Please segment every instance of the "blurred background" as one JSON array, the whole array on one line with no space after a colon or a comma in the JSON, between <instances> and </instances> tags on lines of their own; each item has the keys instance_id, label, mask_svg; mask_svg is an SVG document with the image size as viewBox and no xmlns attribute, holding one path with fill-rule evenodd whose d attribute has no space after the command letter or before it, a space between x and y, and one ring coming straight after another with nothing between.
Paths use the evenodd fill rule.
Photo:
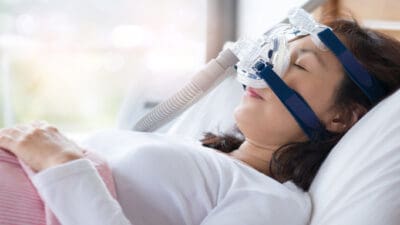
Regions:
<instances>
[{"instance_id":1,"label":"blurred background","mask_svg":"<svg viewBox=\"0 0 400 225\"><path fill-rule=\"evenodd\" d=\"M282 20L290 7L303 5L307 0L159 0L151 1L137 0L0 0L0 127L37 120L45 120L70 133L85 133L98 129L118 126L123 127L125 116L129 112L130 117L139 117L180 88L198 68L220 51L225 41L232 41L242 36L254 36L262 33L271 26ZM331 8L334 14L338 8L349 8L355 16L368 26L382 30L398 38L400 27L400 18L394 9L400 9L400 0L367 1L359 0L335 0L323 1L319 0L316 15L323 8Z\"/></svg>"},{"instance_id":2,"label":"blurred background","mask_svg":"<svg viewBox=\"0 0 400 225\"><path fill-rule=\"evenodd\" d=\"M113 126L120 106L131 85L143 90L154 87L150 92L157 92L148 99L157 102L165 93L173 91L174 80L185 79L193 69L204 61L205 41L205 24L206 8L205 1L183 0L164 1L100 0L0 0L0 36L1 90L0 111L2 115L1 126L41 119L45 120L71 132L83 132L97 128Z\"/></svg>"}]
</instances>

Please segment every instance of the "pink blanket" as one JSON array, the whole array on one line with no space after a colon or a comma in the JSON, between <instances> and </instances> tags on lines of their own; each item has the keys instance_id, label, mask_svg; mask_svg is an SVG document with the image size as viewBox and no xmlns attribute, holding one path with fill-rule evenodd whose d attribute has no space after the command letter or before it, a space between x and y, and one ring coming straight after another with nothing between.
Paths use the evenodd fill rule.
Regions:
<instances>
[{"instance_id":1,"label":"pink blanket","mask_svg":"<svg viewBox=\"0 0 400 225\"><path fill-rule=\"evenodd\" d=\"M29 178L33 173L27 166L10 153L0 149L0 225L58 225L60 224L55 216L43 202ZM110 192L115 198L116 194L111 171L103 159L101 159L92 153L85 152L85 156L94 163L95 166Z\"/></svg>"}]
</instances>

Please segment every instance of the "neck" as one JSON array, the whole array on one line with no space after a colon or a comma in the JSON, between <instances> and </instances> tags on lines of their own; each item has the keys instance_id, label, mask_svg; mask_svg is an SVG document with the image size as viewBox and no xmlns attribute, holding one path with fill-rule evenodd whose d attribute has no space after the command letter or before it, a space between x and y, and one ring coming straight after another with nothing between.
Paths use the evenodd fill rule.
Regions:
<instances>
[{"instance_id":1,"label":"neck","mask_svg":"<svg viewBox=\"0 0 400 225\"><path fill-rule=\"evenodd\" d=\"M238 149L230 153L231 156L235 158L244 162L255 169L267 175L270 175L269 166L272 156L274 152L278 147L273 145L269 146L264 146L258 145L250 140L246 139Z\"/></svg>"}]
</instances>

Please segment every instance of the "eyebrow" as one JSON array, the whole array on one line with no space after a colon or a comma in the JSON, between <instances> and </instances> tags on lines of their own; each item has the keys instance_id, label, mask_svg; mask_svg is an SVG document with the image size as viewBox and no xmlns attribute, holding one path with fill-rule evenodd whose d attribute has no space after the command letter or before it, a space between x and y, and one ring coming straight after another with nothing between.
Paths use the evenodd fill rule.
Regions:
<instances>
[{"instance_id":1,"label":"eyebrow","mask_svg":"<svg viewBox=\"0 0 400 225\"><path fill-rule=\"evenodd\" d=\"M318 62L325 68L327 68L327 65L326 64L319 54L315 51L311 49L305 48L301 48L300 50L299 48L299 53L302 54L307 53L311 53L316 57Z\"/></svg>"}]
</instances>

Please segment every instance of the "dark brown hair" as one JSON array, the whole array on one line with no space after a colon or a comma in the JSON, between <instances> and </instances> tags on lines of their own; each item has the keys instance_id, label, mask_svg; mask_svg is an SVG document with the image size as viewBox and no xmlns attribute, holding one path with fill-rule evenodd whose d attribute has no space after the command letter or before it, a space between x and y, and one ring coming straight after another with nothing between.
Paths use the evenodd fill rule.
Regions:
<instances>
[{"instance_id":1,"label":"dark brown hair","mask_svg":"<svg viewBox=\"0 0 400 225\"><path fill-rule=\"evenodd\" d=\"M364 67L374 76L378 79L386 89L388 95L394 92L400 85L400 42L382 33L361 27L357 22L352 20L336 19L336 20L324 23L333 29L333 30ZM297 143L289 143L276 150L269 165L271 176L281 182L291 180L298 186L307 191L319 168L331 150L345 133L332 133L322 140ZM367 110L371 109L373 106L357 86L346 75L340 85L336 94L335 105L344 110L344 112L351 113L355 107L362 107ZM206 133L203 139L201 140L204 146L214 148L224 152L230 152L237 149L245 139L234 133L220 134Z\"/></svg>"}]
</instances>

